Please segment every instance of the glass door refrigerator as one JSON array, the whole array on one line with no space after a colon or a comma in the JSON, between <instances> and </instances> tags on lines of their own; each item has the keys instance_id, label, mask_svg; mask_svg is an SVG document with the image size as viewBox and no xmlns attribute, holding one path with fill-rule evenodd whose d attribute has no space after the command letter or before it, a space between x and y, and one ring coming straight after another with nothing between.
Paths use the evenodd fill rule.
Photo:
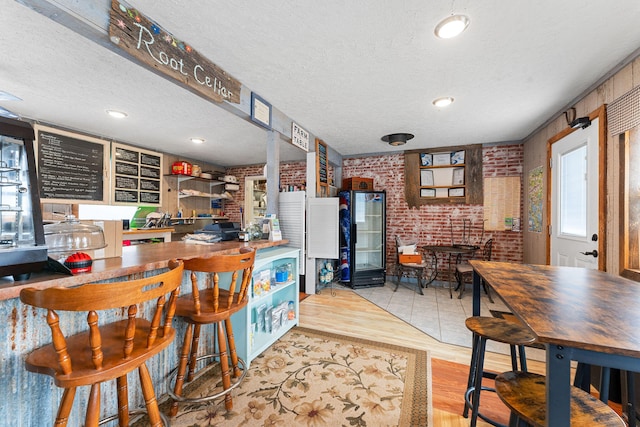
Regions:
<instances>
[{"instance_id":1,"label":"glass door refrigerator","mask_svg":"<svg viewBox=\"0 0 640 427\"><path fill-rule=\"evenodd\" d=\"M370 191L353 190L339 192L340 208L339 212L340 224L340 281L355 289L364 287L383 286L385 282L386 250L386 193L382 191Z\"/></svg>"}]
</instances>

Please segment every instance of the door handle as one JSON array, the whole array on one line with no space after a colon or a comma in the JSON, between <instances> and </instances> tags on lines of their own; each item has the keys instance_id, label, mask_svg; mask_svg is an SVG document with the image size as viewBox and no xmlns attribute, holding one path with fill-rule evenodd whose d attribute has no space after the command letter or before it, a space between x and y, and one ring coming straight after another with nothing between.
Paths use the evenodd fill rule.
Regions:
<instances>
[{"instance_id":1,"label":"door handle","mask_svg":"<svg viewBox=\"0 0 640 427\"><path fill-rule=\"evenodd\" d=\"M594 249L593 251L585 252L580 252L581 254L586 255L591 255L595 258L599 257L598 256L598 251Z\"/></svg>"}]
</instances>

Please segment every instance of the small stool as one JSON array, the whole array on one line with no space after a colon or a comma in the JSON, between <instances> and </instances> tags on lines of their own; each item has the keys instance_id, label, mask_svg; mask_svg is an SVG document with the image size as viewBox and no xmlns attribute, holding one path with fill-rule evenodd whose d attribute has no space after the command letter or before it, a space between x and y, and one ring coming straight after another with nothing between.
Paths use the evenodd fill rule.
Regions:
<instances>
[{"instance_id":1,"label":"small stool","mask_svg":"<svg viewBox=\"0 0 640 427\"><path fill-rule=\"evenodd\" d=\"M169 413L171 417L176 416L179 402L202 403L224 396L226 410L232 410L233 404L230 392L242 382L247 371L244 361L237 355L231 320L232 315L245 307L248 302L248 295L255 258L255 249L243 248L237 253L226 255L214 255L200 258L184 260L184 270L191 270L192 293L180 296L176 304L175 316L188 323L183 344L178 367L172 371L167 380L167 392L173 400ZM186 379L187 383L193 380L196 368L196 364L200 359L219 358L222 380L222 390L218 393L209 396L189 397L182 396L187 364L189 369ZM218 344L218 353L197 357L201 326L214 323ZM200 290L196 272L206 273L206 287ZM170 386L175 377L175 387ZM231 376L235 379L232 385Z\"/></svg>"},{"instance_id":2,"label":"small stool","mask_svg":"<svg viewBox=\"0 0 640 427\"><path fill-rule=\"evenodd\" d=\"M465 396L465 407L462 415L467 419L469 408L472 412L470 426L475 427L478 417L495 426L503 426L481 414L479 410L481 390L496 392L494 388L482 387L482 378L496 378L495 374L484 372L484 359L487 339L508 344L510 344L512 368L518 371L518 357L520 362L520 370L527 371L526 358L524 346L534 344L535 338L527 328L517 323L502 319L491 317L474 316L466 319L465 325L473 334L472 355L468 379L468 386Z\"/></svg>"},{"instance_id":3,"label":"small stool","mask_svg":"<svg viewBox=\"0 0 640 427\"><path fill-rule=\"evenodd\" d=\"M511 411L510 426L520 426L523 422L530 426L546 427L546 376L525 372L507 372L498 375L495 380L497 394L500 398ZM625 422L617 415L613 409L593 396L577 387L571 386L571 425L595 427L620 427L625 426Z\"/></svg>"}]
</instances>

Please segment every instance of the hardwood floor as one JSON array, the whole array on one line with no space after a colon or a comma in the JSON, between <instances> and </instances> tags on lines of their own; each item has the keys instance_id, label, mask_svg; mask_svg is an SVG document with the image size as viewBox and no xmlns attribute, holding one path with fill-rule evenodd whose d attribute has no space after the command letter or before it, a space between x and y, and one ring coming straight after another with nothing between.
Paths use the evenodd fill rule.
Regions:
<instances>
[{"instance_id":1,"label":"hardwood floor","mask_svg":"<svg viewBox=\"0 0 640 427\"><path fill-rule=\"evenodd\" d=\"M318 294L310 295L300 303L300 325L305 327L324 330L346 335L428 350L433 358L461 364L466 376L470 358L470 349L440 342L373 304L350 290L324 289ZM456 413L434 407L433 425L440 427L461 427L469 425L469 420L462 417L459 411ZM484 368L500 372L511 370L511 364L508 356L487 352ZM529 370L541 374L545 372L544 363L529 360ZM479 420L477 426L490 426ZM431 393L435 394L439 392L434 388Z\"/></svg>"}]
</instances>

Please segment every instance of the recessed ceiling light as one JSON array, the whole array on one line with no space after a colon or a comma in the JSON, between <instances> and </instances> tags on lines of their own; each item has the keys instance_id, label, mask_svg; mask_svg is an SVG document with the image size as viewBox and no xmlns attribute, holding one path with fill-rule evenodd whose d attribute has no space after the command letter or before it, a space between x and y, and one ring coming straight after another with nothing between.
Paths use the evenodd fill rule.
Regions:
<instances>
[{"instance_id":1,"label":"recessed ceiling light","mask_svg":"<svg viewBox=\"0 0 640 427\"><path fill-rule=\"evenodd\" d=\"M107 112L111 117L119 119L126 118L128 115L125 113L120 111L114 110L107 110Z\"/></svg>"},{"instance_id":2,"label":"recessed ceiling light","mask_svg":"<svg viewBox=\"0 0 640 427\"><path fill-rule=\"evenodd\" d=\"M205 142L205 140L204 138L200 138L194 137L195 138L191 138L190 141L196 144L201 144Z\"/></svg>"},{"instance_id":3,"label":"recessed ceiling light","mask_svg":"<svg viewBox=\"0 0 640 427\"><path fill-rule=\"evenodd\" d=\"M434 32L437 37L445 39L452 38L457 36L463 32L468 26L470 22L468 18L464 15L452 15L447 18L441 21L435 28Z\"/></svg>"},{"instance_id":4,"label":"recessed ceiling light","mask_svg":"<svg viewBox=\"0 0 640 427\"><path fill-rule=\"evenodd\" d=\"M437 107L444 107L448 106L452 103L454 102L454 98L450 97L442 97L436 99L432 101L433 105Z\"/></svg>"}]
</instances>

